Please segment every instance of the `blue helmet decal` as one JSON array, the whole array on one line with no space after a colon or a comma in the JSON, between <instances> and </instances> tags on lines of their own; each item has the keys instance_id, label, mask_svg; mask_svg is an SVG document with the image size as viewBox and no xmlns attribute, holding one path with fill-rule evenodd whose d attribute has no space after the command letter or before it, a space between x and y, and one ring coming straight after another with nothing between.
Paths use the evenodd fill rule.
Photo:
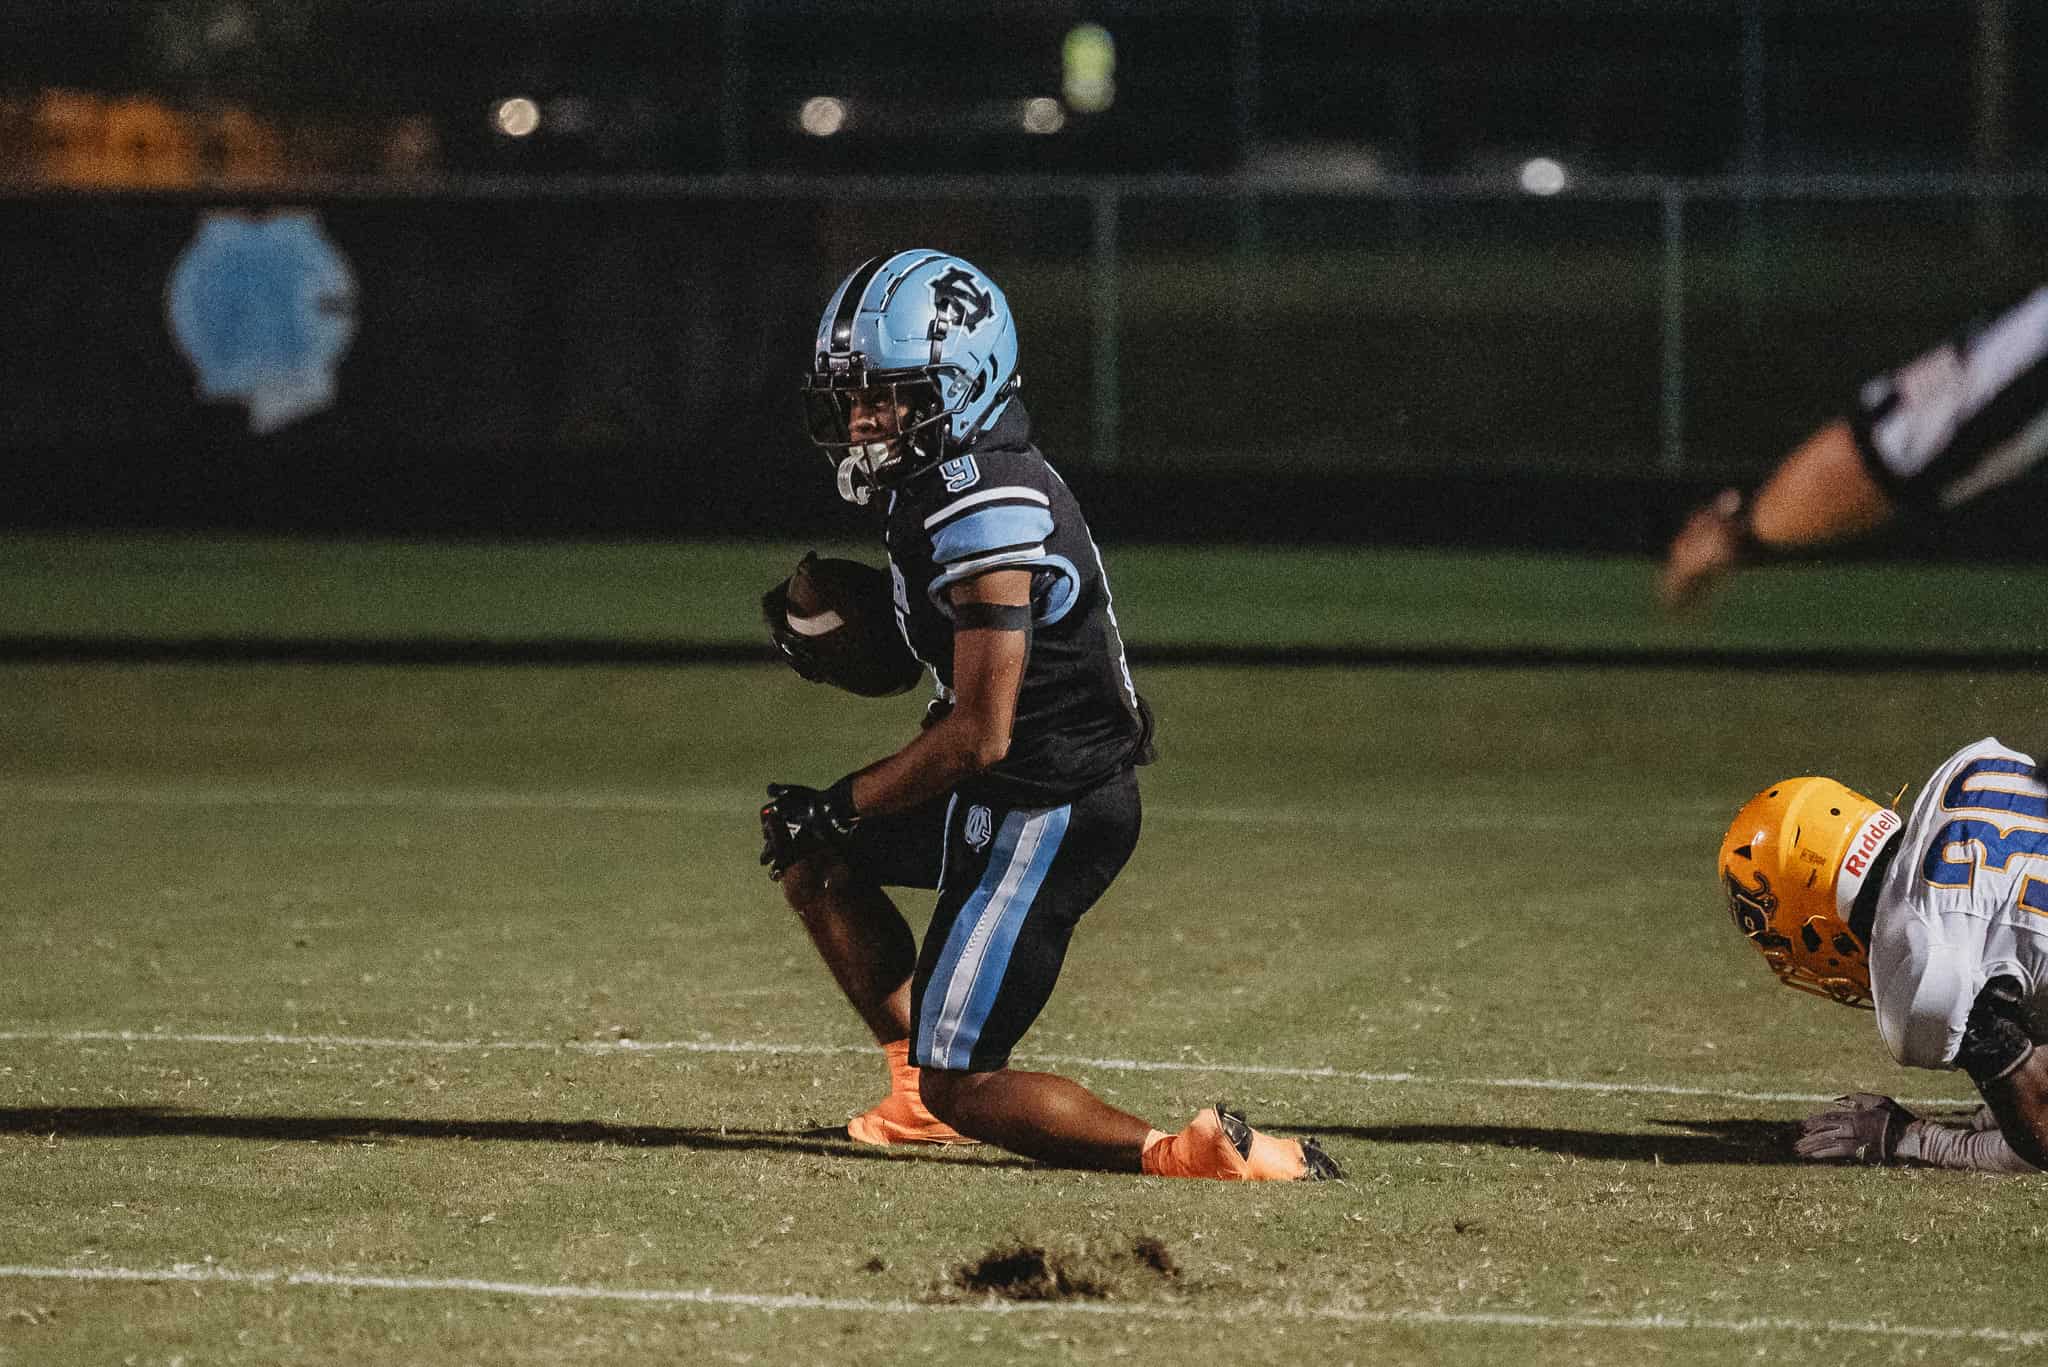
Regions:
<instances>
[{"instance_id":1,"label":"blue helmet decal","mask_svg":"<svg viewBox=\"0 0 2048 1367\"><path fill-rule=\"evenodd\" d=\"M841 470L841 490L850 498L868 486L892 481L962 452L999 415L1018 386L1018 344L1013 317L1003 292L983 271L957 256L916 248L863 263L843 280L820 315L812 370L805 387L813 438ZM892 397L904 413L879 434L853 431L851 395L873 393L894 385Z\"/></svg>"}]
</instances>

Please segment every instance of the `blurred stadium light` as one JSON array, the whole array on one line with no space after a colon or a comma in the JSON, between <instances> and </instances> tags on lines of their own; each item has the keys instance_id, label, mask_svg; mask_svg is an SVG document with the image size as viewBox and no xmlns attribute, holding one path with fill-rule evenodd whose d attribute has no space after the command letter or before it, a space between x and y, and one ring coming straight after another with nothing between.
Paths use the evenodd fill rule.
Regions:
<instances>
[{"instance_id":1,"label":"blurred stadium light","mask_svg":"<svg viewBox=\"0 0 2048 1367\"><path fill-rule=\"evenodd\" d=\"M471 112L512 90L530 92L553 131L578 138L532 170L615 174L762 170L1216 172L1247 169L1264 144L1362 146L1383 166L1409 176L1471 174L1476 150L1554 147L1613 173L1671 175L1990 169L2039 164L2048 151L2048 114L2014 96L2048 74L2048 14L2004 0L1284 0L1109 0L1024 7L980 0L883 5L876 0L415 0L399 5L324 0L108 0L88 5L13 6L0 88L0 164L48 176L42 143L66 135L34 111L45 93L152 100L185 119L230 108L273 129L300 174L364 174L379 164L362 150L400 126L432 129L433 168L448 174L504 168ZM923 136L823 146L786 111L821 92L860 106L881 127L917 121ZM986 112L1055 91L1064 109L1062 129ZM578 104L569 124L554 104L568 92ZM156 170L152 184L190 173Z\"/></svg>"},{"instance_id":2,"label":"blurred stadium light","mask_svg":"<svg viewBox=\"0 0 2048 1367\"><path fill-rule=\"evenodd\" d=\"M1058 100L1041 96L1024 100L1019 107L1019 123L1026 132L1042 136L1056 134L1064 128L1067 120L1065 111Z\"/></svg>"},{"instance_id":3,"label":"blurred stadium light","mask_svg":"<svg viewBox=\"0 0 2048 1367\"><path fill-rule=\"evenodd\" d=\"M805 100L799 108L797 122L802 131L814 137L830 137L840 132L846 125L848 111L844 102L831 96L814 96Z\"/></svg>"},{"instance_id":4,"label":"blurred stadium light","mask_svg":"<svg viewBox=\"0 0 2048 1367\"><path fill-rule=\"evenodd\" d=\"M1565 189L1569 182L1565 166L1554 158L1538 156L1528 159L1519 168L1518 179L1522 188L1529 193L1542 196L1554 195Z\"/></svg>"},{"instance_id":5,"label":"blurred stadium light","mask_svg":"<svg viewBox=\"0 0 2048 1367\"><path fill-rule=\"evenodd\" d=\"M1084 23L1069 30L1062 44L1063 72L1063 94L1067 104L1077 112L1088 114L1101 113L1110 107L1115 97L1115 41L1108 29L1097 23Z\"/></svg>"},{"instance_id":6,"label":"blurred stadium light","mask_svg":"<svg viewBox=\"0 0 2048 1367\"><path fill-rule=\"evenodd\" d=\"M521 96L507 98L498 102L493 108L493 122L498 131L508 137L519 138L530 136L539 129L541 119L539 106L531 99Z\"/></svg>"}]
</instances>

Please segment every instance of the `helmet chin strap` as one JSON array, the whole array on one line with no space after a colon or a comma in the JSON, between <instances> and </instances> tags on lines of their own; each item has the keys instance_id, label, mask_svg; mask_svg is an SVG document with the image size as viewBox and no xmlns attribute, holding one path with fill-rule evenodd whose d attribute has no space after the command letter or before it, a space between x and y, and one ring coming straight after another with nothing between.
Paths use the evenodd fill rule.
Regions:
<instances>
[{"instance_id":1,"label":"helmet chin strap","mask_svg":"<svg viewBox=\"0 0 2048 1367\"><path fill-rule=\"evenodd\" d=\"M837 466L836 479L839 495L846 501L859 506L867 506L880 484L878 469L897 457L889 442L876 441L852 447Z\"/></svg>"},{"instance_id":2,"label":"helmet chin strap","mask_svg":"<svg viewBox=\"0 0 2048 1367\"><path fill-rule=\"evenodd\" d=\"M843 500L858 506L866 506L874 495L875 483L861 455L849 454L837 466L836 481L839 494Z\"/></svg>"}]
</instances>

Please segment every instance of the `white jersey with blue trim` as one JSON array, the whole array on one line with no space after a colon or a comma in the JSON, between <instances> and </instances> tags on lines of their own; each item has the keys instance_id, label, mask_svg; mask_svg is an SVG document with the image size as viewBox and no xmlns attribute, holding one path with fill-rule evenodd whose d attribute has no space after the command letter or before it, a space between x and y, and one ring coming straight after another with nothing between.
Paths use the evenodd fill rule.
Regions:
<instances>
[{"instance_id":1,"label":"white jersey with blue trim","mask_svg":"<svg viewBox=\"0 0 2048 1367\"><path fill-rule=\"evenodd\" d=\"M1882 488L1906 501L1951 509L2020 477L2048 456L2048 287L2043 287L1989 321L1969 328L1911 361L1862 385L1849 421L1867 468Z\"/></svg>"},{"instance_id":2,"label":"white jersey with blue trim","mask_svg":"<svg viewBox=\"0 0 2048 1367\"><path fill-rule=\"evenodd\" d=\"M1972 1005L1988 979L2006 974L2020 981L2034 1022L2048 1021L2048 788L2031 757L1988 737L1958 751L1935 772L1913 805L1878 897L1869 956L1873 997L1881 1036L1898 1062L1915 1068L1952 1069Z\"/></svg>"},{"instance_id":3,"label":"white jersey with blue trim","mask_svg":"<svg viewBox=\"0 0 2048 1367\"><path fill-rule=\"evenodd\" d=\"M886 507L885 538L902 630L914 653L933 670L942 698L951 699L953 647L951 587L992 570L1025 569L1032 574L1031 639L1007 756L962 789L1013 803L1056 804L1089 790L1127 766L1149 760L1150 716L1133 685L1105 571L1081 510L1070 490L1030 441L1028 416L1015 399L968 451L916 473L891 492Z\"/></svg>"}]
</instances>

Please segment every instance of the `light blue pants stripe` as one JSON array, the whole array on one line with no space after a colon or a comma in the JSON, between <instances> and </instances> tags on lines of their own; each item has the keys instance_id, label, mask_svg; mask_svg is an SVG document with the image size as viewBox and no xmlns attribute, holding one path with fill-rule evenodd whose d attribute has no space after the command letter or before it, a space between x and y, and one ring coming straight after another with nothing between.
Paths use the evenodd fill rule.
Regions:
<instances>
[{"instance_id":1,"label":"light blue pants stripe","mask_svg":"<svg viewBox=\"0 0 2048 1367\"><path fill-rule=\"evenodd\" d=\"M1005 818L983 877L956 917L945 948L921 1004L919 1055L925 1066L960 1069L969 1068L975 1043L995 1004L1018 935L1057 852L1068 825L1071 808L1064 806L1032 812L1014 811Z\"/></svg>"}]
</instances>

